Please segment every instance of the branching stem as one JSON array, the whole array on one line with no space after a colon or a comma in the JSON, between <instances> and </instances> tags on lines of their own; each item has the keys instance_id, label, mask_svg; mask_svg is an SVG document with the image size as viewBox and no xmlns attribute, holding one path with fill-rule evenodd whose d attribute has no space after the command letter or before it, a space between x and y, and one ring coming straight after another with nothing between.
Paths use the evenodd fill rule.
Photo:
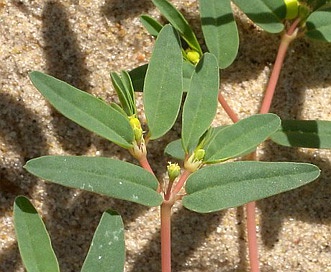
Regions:
<instances>
[{"instance_id":1,"label":"branching stem","mask_svg":"<svg viewBox=\"0 0 331 272\"><path fill-rule=\"evenodd\" d=\"M300 18L297 18L289 28L287 32L283 34L279 47L277 55L273 69L269 80L259 113L263 114L269 112L272 101L281 70L285 57L287 51L290 44L297 36L298 30L298 26L300 22ZM247 226L247 231L249 254L249 258L250 262L251 272L259 272L259 261L257 241L256 228L256 211L255 213L256 204L255 202L251 202L246 204ZM234 123L239 120L237 116L227 103L221 93L219 93L218 98L219 102L228 115Z\"/></svg>"}]
</instances>

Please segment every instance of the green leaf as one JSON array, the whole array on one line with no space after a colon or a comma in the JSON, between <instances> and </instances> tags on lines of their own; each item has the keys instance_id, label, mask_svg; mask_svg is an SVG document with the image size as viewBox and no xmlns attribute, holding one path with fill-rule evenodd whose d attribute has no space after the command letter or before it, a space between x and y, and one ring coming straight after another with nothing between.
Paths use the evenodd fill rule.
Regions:
<instances>
[{"instance_id":1,"label":"green leaf","mask_svg":"<svg viewBox=\"0 0 331 272\"><path fill-rule=\"evenodd\" d=\"M309 120L282 120L282 125L281 129L271 136L271 140L278 144L285 146L295 147L316 148L331 148L331 121Z\"/></svg>"},{"instance_id":2,"label":"green leaf","mask_svg":"<svg viewBox=\"0 0 331 272\"><path fill-rule=\"evenodd\" d=\"M310 38L324 41L331 42L331 4L327 4L310 14L311 15L307 18L306 25L307 30L305 34Z\"/></svg>"},{"instance_id":3,"label":"green leaf","mask_svg":"<svg viewBox=\"0 0 331 272\"><path fill-rule=\"evenodd\" d=\"M69 187L76 188L101 194L111 197L126 200L148 206L158 206L162 201L161 195L156 192L158 184L157 179L150 173L142 168L132 164L125 162L108 158L100 157L54 156L45 156L29 160L24 168L34 175L52 182Z\"/></svg>"},{"instance_id":4,"label":"green leaf","mask_svg":"<svg viewBox=\"0 0 331 272\"><path fill-rule=\"evenodd\" d=\"M329 2L331 1L329 0L305 0L305 1L309 7L310 8L313 10L315 10L328 3Z\"/></svg>"},{"instance_id":5,"label":"green leaf","mask_svg":"<svg viewBox=\"0 0 331 272\"><path fill-rule=\"evenodd\" d=\"M252 21L266 31L270 33L278 33L284 30L284 25L281 20L286 17L286 6L283 0L232 0Z\"/></svg>"},{"instance_id":6,"label":"green leaf","mask_svg":"<svg viewBox=\"0 0 331 272\"><path fill-rule=\"evenodd\" d=\"M144 82L148 66L148 64L144 64L144 65L139 66L128 72L131 78L134 91L143 91L144 87Z\"/></svg>"},{"instance_id":7,"label":"green leaf","mask_svg":"<svg viewBox=\"0 0 331 272\"><path fill-rule=\"evenodd\" d=\"M207 163L215 163L239 156L244 153L249 152L256 147L274 133L280 127L281 121L277 115L273 114L257 114L244 119L232 125L218 131L213 138L204 148L206 152L204 162Z\"/></svg>"},{"instance_id":8,"label":"green leaf","mask_svg":"<svg viewBox=\"0 0 331 272\"><path fill-rule=\"evenodd\" d=\"M144 88L144 96L143 96L145 111L147 122L150 132L150 138L155 139L164 135L173 125L177 117L181 103L183 83L182 68L183 62L179 38L177 32L170 25L166 25L161 31L157 38L150 62L149 63L145 79Z\"/></svg>"},{"instance_id":9,"label":"green leaf","mask_svg":"<svg viewBox=\"0 0 331 272\"><path fill-rule=\"evenodd\" d=\"M190 26L182 14L169 2L165 0L152 0L155 6L159 9L161 13L170 23L180 34L190 47L190 48L195 50L196 51L201 55L202 55L202 51L200 46L195 35Z\"/></svg>"},{"instance_id":10,"label":"green leaf","mask_svg":"<svg viewBox=\"0 0 331 272\"><path fill-rule=\"evenodd\" d=\"M68 118L85 128L97 134L106 139L126 148L132 147L132 142L134 138L133 131L127 118L101 100L66 83L53 77L40 72L34 71L29 74L30 79L34 85L45 98L61 113Z\"/></svg>"},{"instance_id":11,"label":"green leaf","mask_svg":"<svg viewBox=\"0 0 331 272\"><path fill-rule=\"evenodd\" d=\"M164 151L165 153L166 154L172 157L180 160L184 160L185 158L185 153L182 146L181 139L179 139L171 142L167 145Z\"/></svg>"},{"instance_id":12,"label":"green leaf","mask_svg":"<svg viewBox=\"0 0 331 272\"><path fill-rule=\"evenodd\" d=\"M201 16L202 29L206 44L210 52L217 57L219 67L223 69L229 66L235 60L239 46L239 37L237 28L232 11L230 0L200 0L199 4Z\"/></svg>"},{"instance_id":13,"label":"green leaf","mask_svg":"<svg viewBox=\"0 0 331 272\"><path fill-rule=\"evenodd\" d=\"M217 95L218 97L219 83L219 68L215 56L209 53L205 53L196 67L191 80L190 89L188 93L183 107L182 126L182 139L183 147L186 153L197 144L199 139L211 124L215 116L218 104Z\"/></svg>"},{"instance_id":14,"label":"green leaf","mask_svg":"<svg viewBox=\"0 0 331 272\"><path fill-rule=\"evenodd\" d=\"M188 92L191 83L192 75L195 69L195 65L188 61L184 61L183 64L183 90L184 92Z\"/></svg>"},{"instance_id":15,"label":"green leaf","mask_svg":"<svg viewBox=\"0 0 331 272\"><path fill-rule=\"evenodd\" d=\"M137 113L136 109L134 93L133 85L129 74L127 71L122 71L121 74L121 78L123 85L125 89L126 95L127 95L130 102L131 111L132 115Z\"/></svg>"},{"instance_id":16,"label":"green leaf","mask_svg":"<svg viewBox=\"0 0 331 272\"><path fill-rule=\"evenodd\" d=\"M278 163L268 162L244 161L240 162L233 162L209 166L201 169L190 175L186 183L186 189L187 195L183 197L182 204L189 209L201 213L208 213L242 205L249 202L261 199L300 187L314 180L319 176L320 172L317 166L311 164L301 163L282 162Z\"/></svg>"},{"instance_id":17,"label":"green leaf","mask_svg":"<svg viewBox=\"0 0 331 272\"><path fill-rule=\"evenodd\" d=\"M180 138L169 143L166 147L164 151L164 153L176 159L183 160L185 159L185 154ZM208 134L207 132L200 138L199 147L201 144L201 148L202 148L213 139L216 134L217 136L218 131L228 126L220 126L218 127L210 127L208 130ZM189 154L190 153L194 150L192 149L193 150L189 150Z\"/></svg>"},{"instance_id":18,"label":"green leaf","mask_svg":"<svg viewBox=\"0 0 331 272\"><path fill-rule=\"evenodd\" d=\"M43 222L36 210L27 198L23 196L19 196L15 198L14 207L14 224L20 253L26 270L32 272L58 272L60 271L58 262L52 247L50 238Z\"/></svg>"},{"instance_id":19,"label":"green leaf","mask_svg":"<svg viewBox=\"0 0 331 272\"><path fill-rule=\"evenodd\" d=\"M120 215L113 211L107 210L109 211L104 212L102 216L98 226L94 234L89 251L83 265L81 272L86 272L97 271L104 272L102 271L122 272L124 271L125 255L124 230L123 222Z\"/></svg>"},{"instance_id":20,"label":"green leaf","mask_svg":"<svg viewBox=\"0 0 331 272\"><path fill-rule=\"evenodd\" d=\"M114 109L120 113L124 116L127 117L127 113L124 111L122 107L121 107L117 104L113 102L112 101L109 105Z\"/></svg>"},{"instance_id":21,"label":"green leaf","mask_svg":"<svg viewBox=\"0 0 331 272\"><path fill-rule=\"evenodd\" d=\"M137 67L129 72L130 76L132 80L133 87L135 91L142 91L144 88L144 82L148 65L149 64L144 64L144 65ZM186 92L188 91L190 85L192 74L195 68L193 64L188 61L184 61L183 64L183 91Z\"/></svg>"},{"instance_id":22,"label":"green leaf","mask_svg":"<svg viewBox=\"0 0 331 272\"><path fill-rule=\"evenodd\" d=\"M118 96L123 109L126 112L127 116L131 116L135 114L136 114L136 109L135 105L134 92L130 77L128 73L122 70L121 77L119 76L115 73L114 72L110 74L112 82Z\"/></svg>"},{"instance_id":23,"label":"green leaf","mask_svg":"<svg viewBox=\"0 0 331 272\"><path fill-rule=\"evenodd\" d=\"M147 15L141 15L140 18L141 22L146 29L149 33L151 35L155 37L157 37L157 36L161 30L163 26L157 21L153 18Z\"/></svg>"}]
</instances>

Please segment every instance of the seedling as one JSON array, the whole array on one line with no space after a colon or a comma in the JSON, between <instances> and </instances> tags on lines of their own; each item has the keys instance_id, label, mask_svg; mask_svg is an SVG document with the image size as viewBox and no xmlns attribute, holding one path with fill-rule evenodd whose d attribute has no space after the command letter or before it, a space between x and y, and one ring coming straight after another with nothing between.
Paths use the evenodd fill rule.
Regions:
<instances>
[{"instance_id":1,"label":"seedling","mask_svg":"<svg viewBox=\"0 0 331 272\"><path fill-rule=\"evenodd\" d=\"M200 213L207 213L247 204L247 210L251 271L259 271L255 232L254 201L300 187L314 180L319 176L320 170L312 164L287 162L260 162L253 159L255 149L268 138L285 145L306 146L320 148L331 148L330 140L321 134L330 135L330 122L310 121L322 128L314 133L315 140L321 136L322 145L316 146L310 141L311 127L307 121L281 121L277 115L268 113L286 50L291 40L301 35L331 41L331 31L325 25L331 26L330 5L323 1L301 3L289 1L234 1L254 22L265 30L272 33L284 32L275 66L259 114L240 120L227 104L220 91L219 70L230 66L237 54L239 39L229 0L199 0L203 33L209 52L203 52L192 30L183 16L166 0L152 0L170 23L163 26L148 16L142 16L143 22L152 35L157 37L151 59L147 65L129 72L111 73L111 79L120 101L120 105L113 103L109 104L62 81L37 71L30 73L30 79L39 92L63 115L85 128L125 149L140 163L141 167L119 160L101 157L45 156L28 161L24 168L36 176L55 183L141 204L149 207L160 206L161 216L161 260L163 272L171 271L171 209L176 201L181 201L185 208ZM15 224L22 259L28 271L60 271L44 225L30 202L25 197L17 197L14 208ZM119 215L111 210L103 214L81 271L124 271L124 227ZM186 92L182 112L181 138L168 144L165 152L181 162L171 162L165 166L169 177L161 181L156 178L147 158L149 141L161 138L172 128L178 116L184 92ZM211 127L218 105L218 100L236 124L225 126ZM148 130L144 132L136 109L135 92L143 90L143 100ZM293 127L303 138L292 137ZM253 160L238 161L237 159L245 156ZM37 239L33 238L37 231L43 234Z\"/></svg>"}]
</instances>

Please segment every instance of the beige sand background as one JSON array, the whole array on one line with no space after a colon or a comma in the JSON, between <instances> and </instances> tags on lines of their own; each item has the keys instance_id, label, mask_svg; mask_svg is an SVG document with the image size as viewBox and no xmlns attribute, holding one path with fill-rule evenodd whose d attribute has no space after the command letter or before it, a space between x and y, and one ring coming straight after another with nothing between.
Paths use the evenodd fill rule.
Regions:
<instances>
[{"instance_id":1,"label":"beige sand background","mask_svg":"<svg viewBox=\"0 0 331 272\"><path fill-rule=\"evenodd\" d=\"M146 13L159 18L159 14L149 0L70 0L54 1L32 0L0 0L0 219L0 271L23 271L13 227L12 207L15 196L22 195L29 197L42 215L50 234L63 272L79 271L102 212L108 208L117 210L123 217L125 223L127 255L126 271L160 271L159 219L158 208L147 209L141 206L47 183L28 174L21 168L28 159L47 154L64 154L114 157L133 162L128 153L72 123L51 108L29 81L28 73L33 70L40 70L66 81L83 90L109 101L116 101L109 77L109 72L132 68L147 62L150 56L153 40L144 30L139 21L139 15ZM258 230L261 260L261 271L331 271L331 178L330 151L324 151L281 148L271 143L267 143L264 150L259 152L262 160L282 161L286 160L312 162L323 170L319 180L303 188L258 202ZM245 214L242 208L204 215L200 215L185 209L178 203L173 214L173 271L248 271L246 257ZM331 45L300 39L293 43L286 59L272 110L283 118L318 119L331 120ZM277 49L280 36L267 34L253 26L246 17L238 13L237 22L239 27L241 43L237 60L231 67L222 72L222 89L225 97L242 118L257 111ZM151 163L158 176L162 177L168 159L160 155L167 142L178 137L180 124L176 126L164 139L153 142L149 147ZM173 1L199 32L199 20L196 1L192 0ZM220 107L215 124L224 124L230 122Z\"/></svg>"}]
</instances>

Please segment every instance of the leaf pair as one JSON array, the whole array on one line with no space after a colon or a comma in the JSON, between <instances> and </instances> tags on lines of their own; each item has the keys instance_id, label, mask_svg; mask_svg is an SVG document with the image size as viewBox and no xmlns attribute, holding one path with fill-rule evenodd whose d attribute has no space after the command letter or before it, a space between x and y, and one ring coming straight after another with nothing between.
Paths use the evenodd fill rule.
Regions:
<instances>
[{"instance_id":1,"label":"leaf pair","mask_svg":"<svg viewBox=\"0 0 331 272\"><path fill-rule=\"evenodd\" d=\"M280 118L274 114L257 114L244 119L232 125L222 127L210 128L208 132L200 140L199 148L203 148L205 151L204 163L211 164L216 163L240 156L249 153L257 147L261 143L276 132L279 128L281 123ZM179 140L176 140L168 145L165 151L168 154L176 158L184 160L185 156L185 152L181 149Z\"/></svg>"},{"instance_id":2,"label":"leaf pair","mask_svg":"<svg viewBox=\"0 0 331 272\"><path fill-rule=\"evenodd\" d=\"M27 198L20 196L15 199L14 208L14 222L18 245L22 259L27 271L42 272L60 272L59 265L56 256L52 247L50 238L42 220L33 206ZM109 210L104 212L97 228L94 234L90 249L85 260L81 272L88 272L96 270L103 271L123 272L124 268L125 255L124 234L124 228L121 216L114 212Z\"/></svg>"}]
</instances>

